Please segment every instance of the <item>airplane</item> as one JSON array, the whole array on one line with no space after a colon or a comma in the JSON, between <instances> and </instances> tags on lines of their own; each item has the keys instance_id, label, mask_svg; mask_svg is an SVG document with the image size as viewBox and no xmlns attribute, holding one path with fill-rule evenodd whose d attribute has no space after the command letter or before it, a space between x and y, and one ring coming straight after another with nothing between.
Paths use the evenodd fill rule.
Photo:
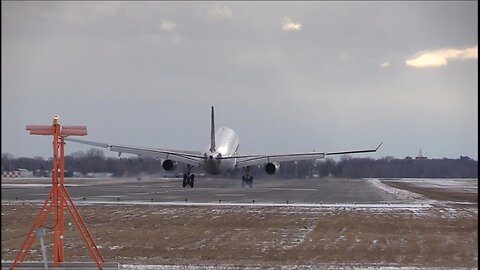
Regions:
<instances>
[{"instance_id":1,"label":"airplane","mask_svg":"<svg viewBox=\"0 0 480 270\"><path fill-rule=\"evenodd\" d=\"M311 152L265 155L258 154L252 155L238 155L237 152L239 148L239 137L233 129L226 127L215 129L214 112L214 108L212 105L211 110L211 125L210 142L203 152L174 150L129 146L96 142L77 139L67 137L65 140L73 142L95 146L95 147L108 148L114 152L118 152L119 157L122 153L135 154L141 157L151 157L161 162L163 169L167 171L175 170L179 163L184 164L185 168L183 176L183 187L189 186L193 189L195 176L191 171L195 167L200 167L208 173L214 175L218 175L237 168L241 168L243 172L241 187L253 187L253 176L250 175L250 167L262 165L267 173L273 175L279 168L281 162L318 159L322 159L326 156L348 154L376 152L383 143L381 143L374 149L333 152Z\"/></svg>"}]
</instances>

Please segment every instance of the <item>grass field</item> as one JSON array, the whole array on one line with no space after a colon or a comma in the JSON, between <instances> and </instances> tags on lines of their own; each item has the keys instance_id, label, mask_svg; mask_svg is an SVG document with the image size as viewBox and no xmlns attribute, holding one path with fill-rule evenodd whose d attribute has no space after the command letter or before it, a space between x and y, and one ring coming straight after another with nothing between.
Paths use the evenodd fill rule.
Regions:
<instances>
[{"instance_id":1,"label":"grass field","mask_svg":"<svg viewBox=\"0 0 480 270\"><path fill-rule=\"evenodd\" d=\"M435 199L433 207L413 209L345 207L341 208L285 206L281 207L257 206L212 206L106 205L79 205L78 209L106 260L123 264L224 265L266 267L308 265L322 268L326 265L387 266L424 268L429 267L478 268L478 192L448 191L444 189L422 188L400 182L387 182L393 187L415 192L431 202ZM2 261L13 260L40 206L35 203L19 202L2 202ZM65 238L66 261L93 261L75 228L67 214ZM47 231L46 242L48 246L47 253L52 257L52 217L45 225ZM42 261L37 240L26 259L30 261Z\"/></svg>"}]
</instances>

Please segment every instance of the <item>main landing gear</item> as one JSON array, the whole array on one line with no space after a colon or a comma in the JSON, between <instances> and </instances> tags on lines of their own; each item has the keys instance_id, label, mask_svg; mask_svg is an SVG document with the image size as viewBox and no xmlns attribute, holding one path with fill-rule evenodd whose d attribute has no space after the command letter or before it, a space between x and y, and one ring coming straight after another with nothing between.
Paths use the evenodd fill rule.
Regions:
<instances>
[{"instance_id":1,"label":"main landing gear","mask_svg":"<svg viewBox=\"0 0 480 270\"><path fill-rule=\"evenodd\" d=\"M242 176L242 177L241 187L248 187L252 188L253 184L253 176L250 176L249 173L249 167L244 167L244 174L246 175Z\"/></svg>"},{"instance_id":2,"label":"main landing gear","mask_svg":"<svg viewBox=\"0 0 480 270\"><path fill-rule=\"evenodd\" d=\"M195 175L190 173L193 166L189 165L187 165L186 169L186 173L183 174L183 185L184 189L189 184L192 189L194 186L194 181Z\"/></svg>"},{"instance_id":3,"label":"main landing gear","mask_svg":"<svg viewBox=\"0 0 480 270\"><path fill-rule=\"evenodd\" d=\"M191 175L184 174L183 177L183 185L184 189L189 184L192 189L194 186L194 174L189 174Z\"/></svg>"}]
</instances>

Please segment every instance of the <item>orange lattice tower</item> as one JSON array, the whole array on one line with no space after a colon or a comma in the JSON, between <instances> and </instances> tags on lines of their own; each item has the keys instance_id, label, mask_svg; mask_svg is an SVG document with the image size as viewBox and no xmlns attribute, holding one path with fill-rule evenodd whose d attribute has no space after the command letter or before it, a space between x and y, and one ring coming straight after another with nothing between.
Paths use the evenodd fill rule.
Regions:
<instances>
[{"instance_id":1,"label":"orange lattice tower","mask_svg":"<svg viewBox=\"0 0 480 270\"><path fill-rule=\"evenodd\" d=\"M54 266L58 268L58 263L64 261L64 212L65 208L68 210L79 232L98 268L102 270L102 265L104 260L87 228L74 204L74 203L64 184L64 139L68 136L83 136L87 134L86 126L62 126L58 123L59 117L55 114L52 125L27 125L26 128L32 135L49 135L53 136L53 159L52 182L52 188L35 219L20 249L10 267L10 269L14 269L16 264L24 259L28 252L36 236L35 230L43 225L47 217L53 208L53 218ZM60 173L57 172L60 168Z\"/></svg>"}]
</instances>

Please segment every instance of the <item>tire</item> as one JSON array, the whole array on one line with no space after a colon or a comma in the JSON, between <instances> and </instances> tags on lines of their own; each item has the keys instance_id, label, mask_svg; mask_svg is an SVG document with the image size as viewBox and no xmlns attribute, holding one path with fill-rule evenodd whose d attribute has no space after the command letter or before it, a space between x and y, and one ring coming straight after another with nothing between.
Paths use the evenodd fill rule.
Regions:
<instances>
[{"instance_id":1,"label":"tire","mask_svg":"<svg viewBox=\"0 0 480 270\"><path fill-rule=\"evenodd\" d=\"M190 181L190 187L193 188L194 186L194 178L195 178L194 174L191 174L189 178L190 179L189 183Z\"/></svg>"}]
</instances>

